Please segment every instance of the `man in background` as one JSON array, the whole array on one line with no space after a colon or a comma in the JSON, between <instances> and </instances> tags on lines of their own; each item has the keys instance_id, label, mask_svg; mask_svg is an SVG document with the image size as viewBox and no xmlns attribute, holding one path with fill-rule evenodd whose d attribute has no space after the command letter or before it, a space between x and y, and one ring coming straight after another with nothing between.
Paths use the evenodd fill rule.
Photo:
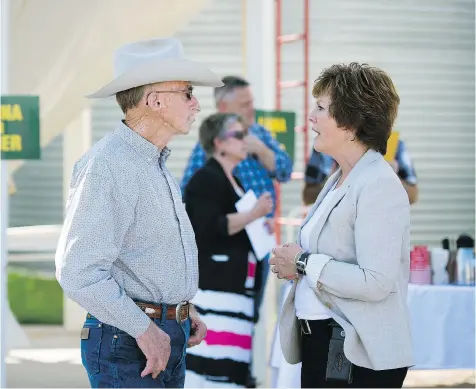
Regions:
<instances>
[{"instance_id":1,"label":"man in background","mask_svg":"<svg viewBox=\"0 0 476 389\"><path fill-rule=\"evenodd\" d=\"M313 150L305 171L305 183L302 194L302 198L304 205L311 205L315 202L327 179L337 168L335 161L331 157ZM418 199L418 190L416 173L411 159L407 149L403 141L399 140L395 158L390 164L400 179L408 195L410 204L414 204Z\"/></svg>"}]
</instances>

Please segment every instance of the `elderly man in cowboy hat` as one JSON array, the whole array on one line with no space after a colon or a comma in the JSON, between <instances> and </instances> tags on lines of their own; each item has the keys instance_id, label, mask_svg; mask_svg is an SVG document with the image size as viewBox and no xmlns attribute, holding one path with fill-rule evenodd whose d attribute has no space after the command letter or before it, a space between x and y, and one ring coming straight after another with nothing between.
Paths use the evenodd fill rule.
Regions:
<instances>
[{"instance_id":1,"label":"elderly man in cowboy hat","mask_svg":"<svg viewBox=\"0 0 476 389\"><path fill-rule=\"evenodd\" d=\"M214 87L222 85L220 78L202 65L185 59L180 41L173 38L164 38L126 44L115 53L115 79L89 98L115 97L124 114L124 120L118 122L115 129L92 147L75 165L67 203L65 221L56 253L57 278L66 295L86 309L88 313L81 332L81 356L92 387L183 387L185 374L185 348L199 344L205 335L206 327L188 301L194 297L198 286L197 249L193 230L182 202L180 188L165 165L170 151L166 146L173 136L188 133L200 107L193 93L193 85Z\"/></svg>"}]
</instances>

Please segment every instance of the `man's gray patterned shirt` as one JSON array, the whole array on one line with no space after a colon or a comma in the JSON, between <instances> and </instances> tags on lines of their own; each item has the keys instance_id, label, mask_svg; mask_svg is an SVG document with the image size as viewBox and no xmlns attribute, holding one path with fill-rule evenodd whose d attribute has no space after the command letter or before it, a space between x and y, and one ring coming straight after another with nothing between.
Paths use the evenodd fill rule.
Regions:
<instances>
[{"instance_id":1,"label":"man's gray patterned shirt","mask_svg":"<svg viewBox=\"0 0 476 389\"><path fill-rule=\"evenodd\" d=\"M121 122L114 132L106 136L92 147L75 165L66 207L66 215L56 254L57 277L66 295L76 302L101 321L125 331L136 338L145 332L151 320L137 306L132 300L155 303L176 304L194 297L198 287L198 267L197 250L194 233L183 203L179 186L164 164L170 152L166 147L162 151Z\"/></svg>"}]
</instances>

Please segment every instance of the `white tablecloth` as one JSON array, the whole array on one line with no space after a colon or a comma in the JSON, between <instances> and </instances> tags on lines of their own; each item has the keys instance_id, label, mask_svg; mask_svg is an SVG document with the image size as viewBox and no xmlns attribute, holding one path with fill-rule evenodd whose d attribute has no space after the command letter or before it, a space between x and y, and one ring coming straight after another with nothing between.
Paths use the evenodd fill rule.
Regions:
<instances>
[{"instance_id":1,"label":"white tablecloth","mask_svg":"<svg viewBox=\"0 0 476 389\"><path fill-rule=\"evenodd\" d=\"M475 369L475 288L467 286L437 285L414 285L410 284L408 292L408 302L411 316L415 369Z\"/></svg>"},{"instance_id":2,"label":"white tablecloth","mask_svg":"<svg viewBox=\"0 0 476 389\"><path fill-rule=\"evenodd\" d=\"M440 286L430 285L415 285L409 284L408 301L411 317L414 348L414 369L475 369L475 287L444 285ZM279 329L276 330L270 363L273 376L273 387L280 388L300 388L300 374L301 364L291 365L285 361L281 351L279 337ZM291 284L286 284L283 293L285 297L290 289Z\"/></svg>"}]
</instances>

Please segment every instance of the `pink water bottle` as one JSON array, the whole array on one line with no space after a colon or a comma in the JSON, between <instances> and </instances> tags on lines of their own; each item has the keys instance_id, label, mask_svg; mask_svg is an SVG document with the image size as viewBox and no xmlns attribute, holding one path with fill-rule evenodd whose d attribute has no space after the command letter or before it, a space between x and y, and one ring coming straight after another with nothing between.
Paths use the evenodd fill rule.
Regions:
<instances>
[{"instance_id":1,"label":"pink water bottle","mask_svg":"<svg viewBox=\"0 0 476 389\"><path fill-rule=\"evenodd\" d=\"M431 284L431 274L430 259L429 252L426 246L415 246L410 255L410 283L419 284Z\"/></svg>"}]
</instances>

